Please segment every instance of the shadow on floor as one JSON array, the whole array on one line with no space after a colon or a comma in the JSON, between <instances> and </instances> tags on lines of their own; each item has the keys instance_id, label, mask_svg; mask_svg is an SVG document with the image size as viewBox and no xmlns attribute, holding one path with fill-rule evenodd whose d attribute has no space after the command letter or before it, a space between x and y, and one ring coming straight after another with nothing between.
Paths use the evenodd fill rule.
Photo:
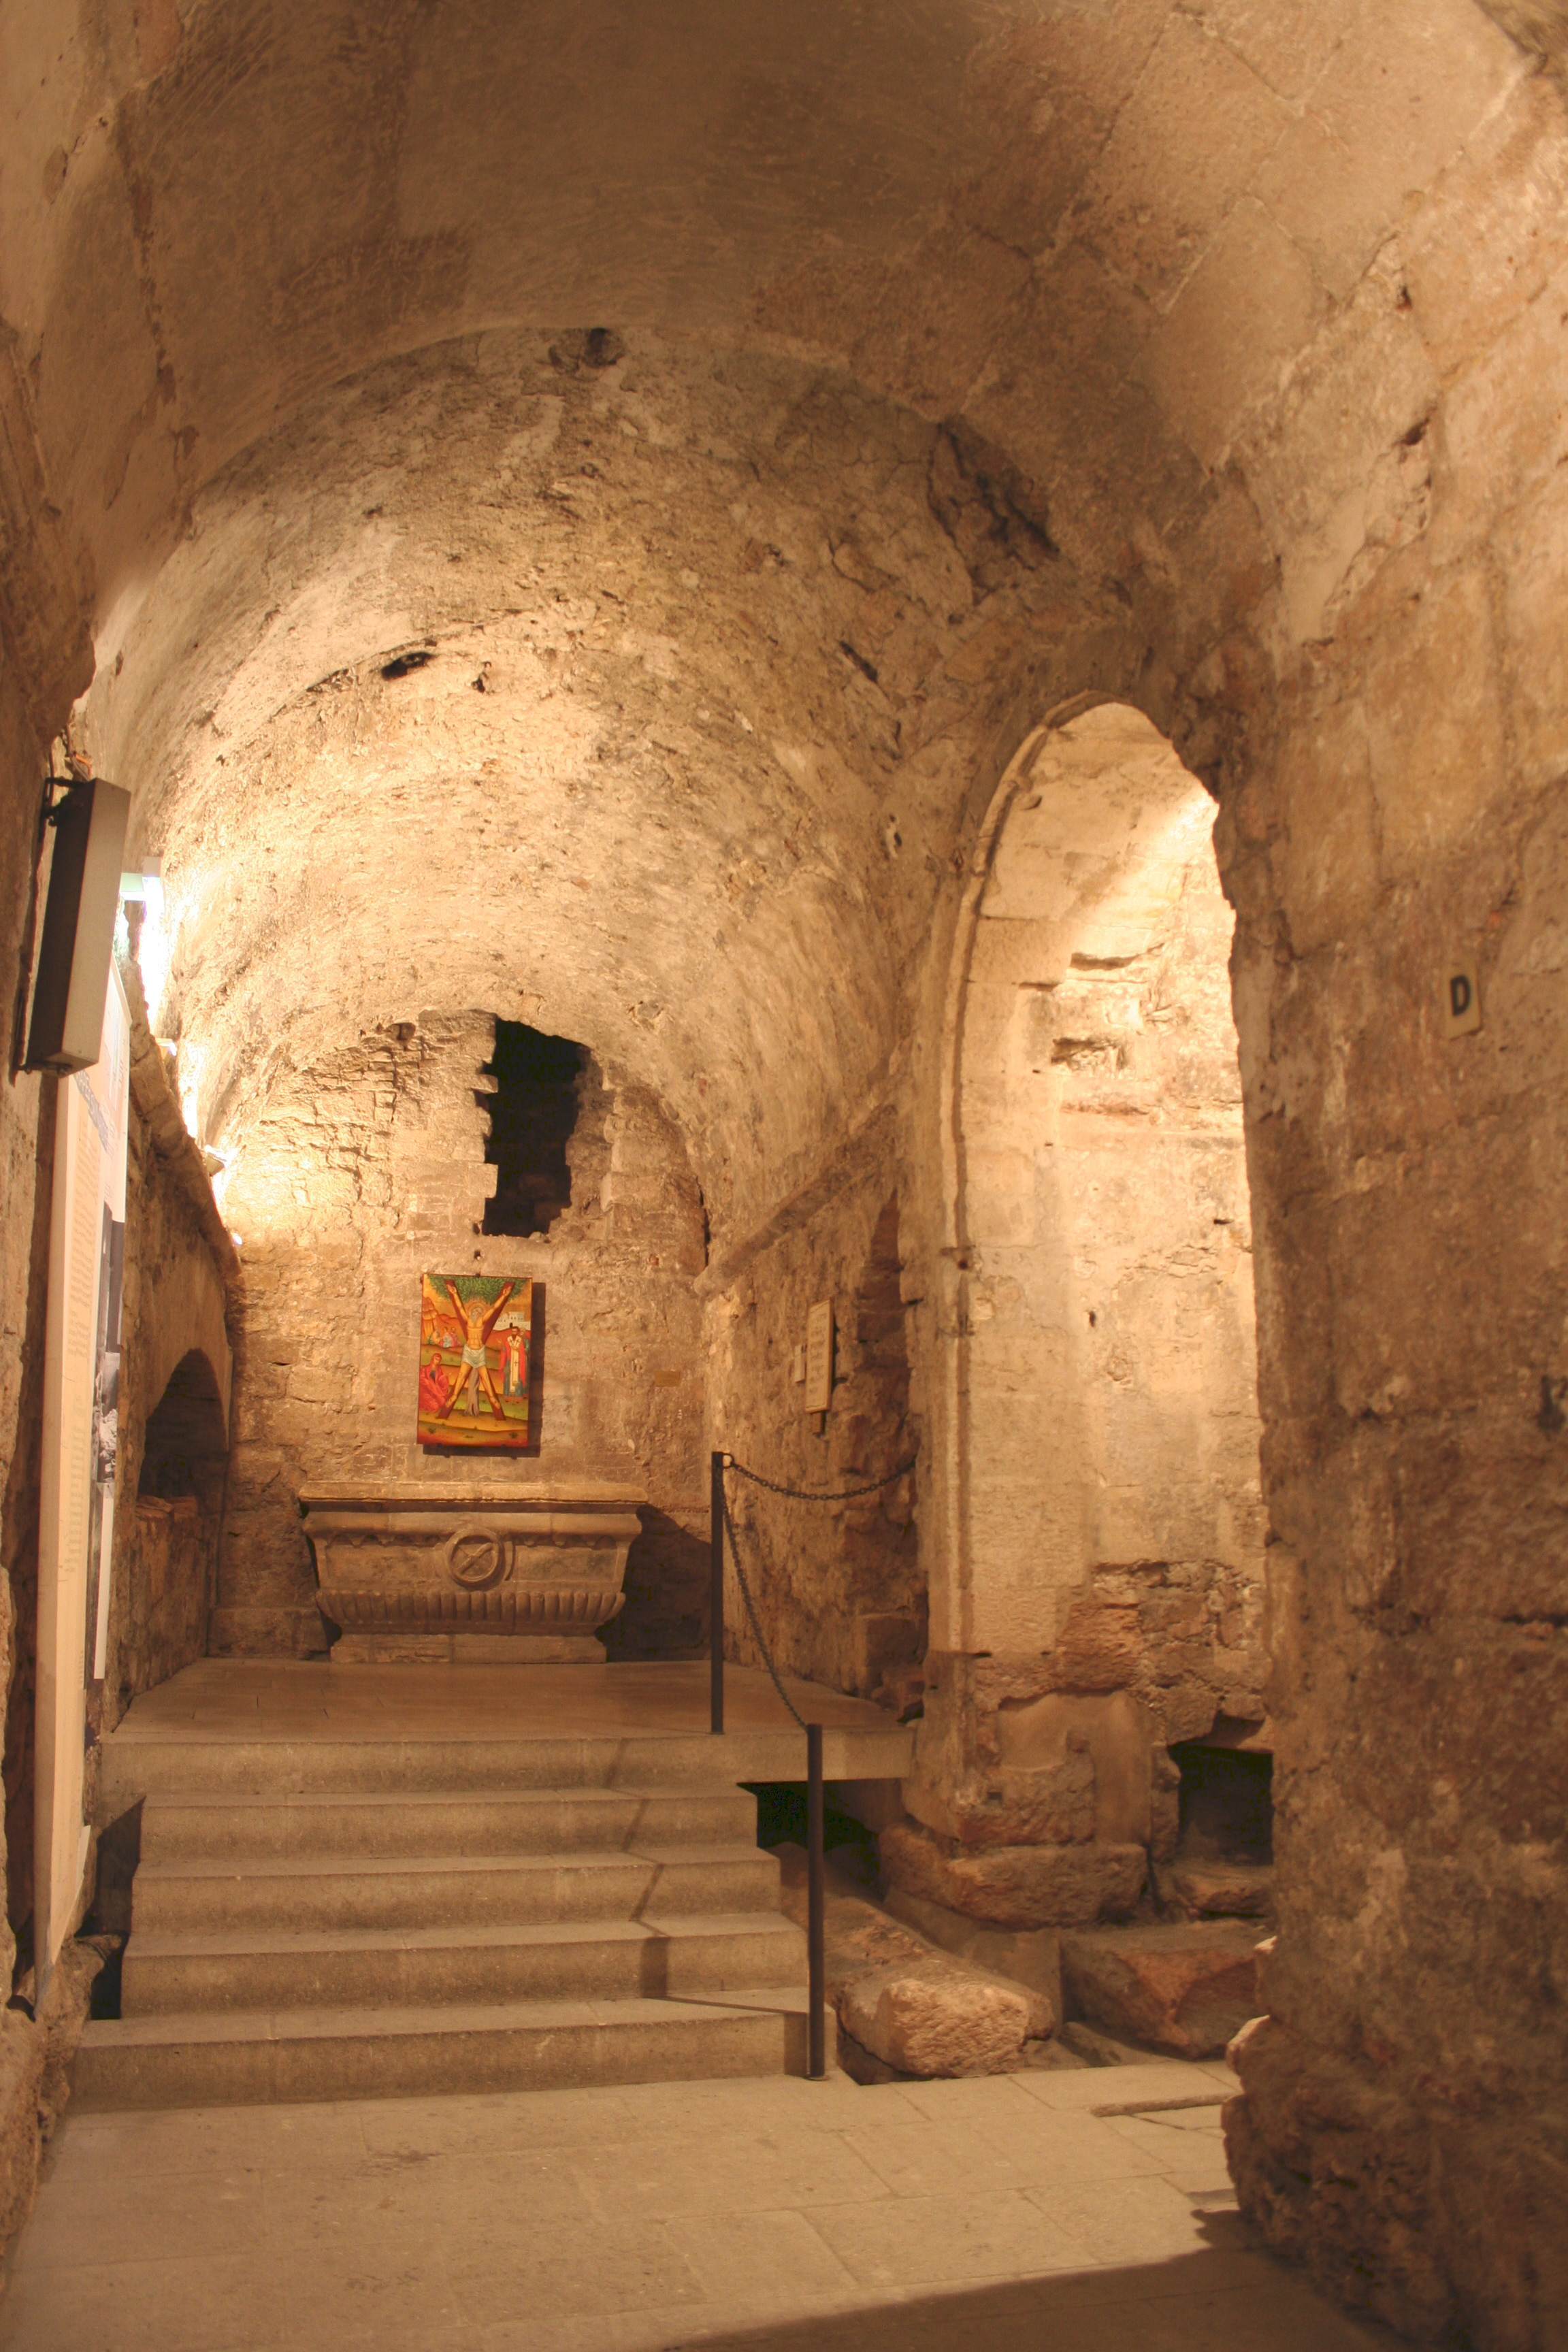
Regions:
<instances>
[{"instance_id":1,"label":"shadow on floor","mask_svg":"<svg viewBox=\"0 0 1568 2352\"><path fill-rule=\"evenodd\" d=\"M1323 2296L1300 2273L1256 2248L1242 2265L1235 2258L1247 2233L1228 2216L1211 2250L1153 2263L931 2293L882 2306L717 2332L694 2331L668 2337L663 2352L1407 2352L1401 2338Z\"/></svg>"}]
</instances>

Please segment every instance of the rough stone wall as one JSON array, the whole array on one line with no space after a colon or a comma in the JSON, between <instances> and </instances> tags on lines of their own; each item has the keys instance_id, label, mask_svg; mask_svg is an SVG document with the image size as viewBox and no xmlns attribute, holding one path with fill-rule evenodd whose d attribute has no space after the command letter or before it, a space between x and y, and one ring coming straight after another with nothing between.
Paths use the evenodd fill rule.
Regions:
<instances>
[{"instance_id":1,"label":"rough stone wall","mask_svg":"<svg viewBox=\"0 0 1568 2352\"><path fill-rule=\"evenodd\" d=\"M622 1655L678 1651L700 1642L702 1388L694 1279L704 1263L701 1202L679 1137L645 1090L605 1082L592 1065L579 1082L581 1110L568 1150L573 1202L542 1237L489 1237L479 1231L495 1173L484 1161L492 1019L478 1014L405 1022L370 1035L282 1084L233 1129L223 1205L241 1240L232 1451L213 1645L217 1652L316 1652L326 1646L297 1500L300 1491L367 1480L447 1483L465 1475L538 1488L558 1476L630 1483L649 1496L646 1530L628 1565L628 1601L616 1635ZM524 1276L543 1288L542 1411L536 1452L472 1460L419 1447L416 1436L420 1275L469 1271Z\"/></svg>"},{"instance_id":2,"label":"rough stone wall","mask_svg":"<svg viewBox=\"0 0 1568 2352\"><path fill-rule=\"evenodd\" d=\"M1562 2343L1568 2176L1563 1954L1568 1948L1568 1272L1563 1205L1568 1138L1568 691L1560 622L1568 579L1568 503L1559 383L1568 263L1560 221L1554 273L1498 299L1498 274L1520 252L1528 191L1492 163L1455 190L1477 232L1464 267L1416 242L1409 278L1431 353L1435 499L1429 530L1372 584L1281 694L1279 739L1222 820L1222 859L1239 913L1236 955L1257 1231L1269 1550L1269 1706L1277 1728L1280 1937L1261 1984L1270 2021L1248 2045L1230 2146L1245 2208L1347 2295L1422 2338L1533 2348ZM1447 973L1465 965L1477 976L1482 1026L1447 1034Z\"/></svg>"},{"instance_id":3,"label":"rough stone wall","mask_svg":"<svg viewBox=\"0 0 1568 2352\"><path fill-rule=\"evenodd\" d=\"M918 1454L920 1426L910 1409L910 1374L891 1121L884 1118L834 1168L795 1223L731 1274L720 1265L707 1307L714 1442L773 1482L799 1490L839 1491L879 1480ZM907 1474L878 1493L837 1504L808 1504L774 1496L730 1473L731 1519L763 1634L780 1670L901 1707L914 1698L926 1644L926 1607L914 1520L914 1476ZM832 1408L824 1415L805 1412L805 1389L793 1377L811 1304L833 1298L837 1331ZM727 1551L726 1653L750 1664L763 1663Z\"/></svg>"}]
</instances>

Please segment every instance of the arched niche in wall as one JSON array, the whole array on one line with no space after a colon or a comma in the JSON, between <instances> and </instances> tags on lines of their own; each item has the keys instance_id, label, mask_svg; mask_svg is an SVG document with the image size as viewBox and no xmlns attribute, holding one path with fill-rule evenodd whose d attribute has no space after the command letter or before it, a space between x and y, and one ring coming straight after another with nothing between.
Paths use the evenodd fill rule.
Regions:
<instances>
[{"instance_id":1,"label":"arched niche in wall","mask_svg":"<svg viewBox=\"0 0 1568 2352\"><path fill-rule=\"evenodd\" d=\"M202 1348L191 1348L176 1363L145 1423L131 1541L121 1563L112 1606L111 1643L118 1698L121 1706L205 1654L214 1592L228 1447L227 1419L220 1374Z\"/></svg>"},{"instance_id":2,"label":"arched niche in wall","mask_svg":"<svg viewBox=\"0 0 1568 2352\"><path fill-rule=\"evenodd\" d=\"M1047 1771L1079 1733L1089 1737L1106 1814L1097 1836L1160 1846L1161 1745L1206 1737L1220 1717L1255 1722L1261 1715L1258 1618L1262 1539L1248 1200L1227 963L1232 925L1210 846L1214 804L1152 722L1128 706L1102 703L1032 739L1000 793L971 899L950 1024L952 1241L956 1286L948 1365L946 1476L952 1576L933 1648L1031 1663L994 1737L1005 1772Z\"/></svg>"}]
</instances>

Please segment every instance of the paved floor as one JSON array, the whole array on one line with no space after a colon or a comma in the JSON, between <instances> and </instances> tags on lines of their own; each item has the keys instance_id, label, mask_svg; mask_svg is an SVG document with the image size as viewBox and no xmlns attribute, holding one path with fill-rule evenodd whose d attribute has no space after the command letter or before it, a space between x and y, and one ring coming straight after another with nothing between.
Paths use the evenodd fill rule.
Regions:
<instances>
[{"instance_id":1,"label":"paved floor","mask_svg":"<svg viewBox=\"0 0 1568 2352\"><path fill-rule=\"evenodd\" d=\"M1234 2086L1224 2069L1159 2064L872 2088L783 2079L329 2105L80 2116L63 2122L0 2309L4 2352L1364 2352L1391 2339L1345 2317L1254 2245L1234 2208L1220 2151L1217 2104Z\"/></svg>"}]
</instances>

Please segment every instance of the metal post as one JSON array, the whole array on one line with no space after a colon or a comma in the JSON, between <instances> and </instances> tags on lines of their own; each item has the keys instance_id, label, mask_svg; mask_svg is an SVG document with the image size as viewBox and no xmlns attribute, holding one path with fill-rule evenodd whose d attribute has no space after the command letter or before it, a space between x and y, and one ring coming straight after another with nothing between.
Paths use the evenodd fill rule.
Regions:
<instances>
[{"instance_id":1,"label":"metal post","mask_svg":"<svg viewBox=\"0 0 1568 2352\"><path fill-rule=\"evenodd\" d=\"M824 1842L823 1727L818 1722L806 1726L808 1818L807 1824L808 1866L808 2077L822 2080L826 2074L825 1987L825 1872Z\"/></svg>"},{"instance_id":2,"label":"metal post","mask_svg":"<svg viewBox=\"0 0 1568 2352\"><path fill-rule=\"evenodd\" d=\"M710 1732L717 1736L724 1731L724 1473L726 1455L721 1451L713 1451L710 1456Z\"/></svg>"}]
</instances>

